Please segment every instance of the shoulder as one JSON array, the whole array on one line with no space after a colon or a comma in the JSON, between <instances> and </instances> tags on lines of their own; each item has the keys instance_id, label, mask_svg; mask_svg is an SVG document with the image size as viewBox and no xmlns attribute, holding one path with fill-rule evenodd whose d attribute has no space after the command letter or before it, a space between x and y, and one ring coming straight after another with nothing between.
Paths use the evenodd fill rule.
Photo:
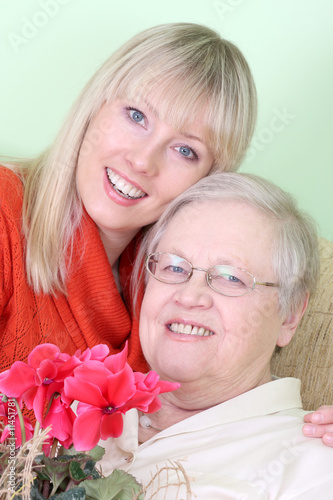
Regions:
<instances>
[{"instance_id":1,"label":"shoulder","mask_svg":"<svg viewBox=\"0 0 333 500\"><path fill-rule=\"evenodd\" d=\"M9 194L13 192L15 193L22 194L23 188L23 184L19 174L7 167L0 165L0 186L1 192L9 191Z\"/></svg>"},{"instance_id":2,"label":"shoulder","mask_svg":"<svg viewBox=\"0 0 333 500\"><path fill-rule=\"evenodd\" d=\"M23 184L18 174L6 167L0 165L0 209L3 214L7 216L19 217L21 216L23 195Z\"/></svg>"}]
</instances>

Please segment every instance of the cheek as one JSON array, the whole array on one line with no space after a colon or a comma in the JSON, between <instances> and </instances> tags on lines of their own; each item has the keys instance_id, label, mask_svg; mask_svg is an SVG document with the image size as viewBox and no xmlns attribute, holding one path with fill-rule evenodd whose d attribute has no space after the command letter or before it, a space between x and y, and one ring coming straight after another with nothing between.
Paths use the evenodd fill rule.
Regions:
<instances>
[{"instance_id":1,"label":"cheek","mask_svg":"<svg viewBox=\"0 0 333 500\"><path fill-rule=\"evenodd\" d=\"M109 118L101 117L92 121L89 126L84 137L81 147L79 157L79 161L97 154L98 152L103 150L108 149L114 144L119 144L119 137L114 137L117 131L113 129L112 121Z\"/></svg>"},{"instance_id":2,"label":"cheek","mask_svg":"<svg viewBox=\"0 0 333 500\"><path fill-rule=\"evenodd\" d=\"M272 300L271 298L263 296L258 296L253 299L248 301L247 307L243 307L242 303L237 311L233 310L232 319L234 327L233 331L239 338L244 339L257 336L262 332L267 332L277 319L276 300Z\"/></svg>"},{"instance_id":3,"label":"cheek","mask_svg":"<svg viewBox=\"0 0 333 500\"><path fill-rule=\"evenodd\" d=\"M161 283L150 276L149 276L145 291L140 313L140 338L148 335L151 337L155 337L155 333L158 326L160 326L163 322L162 318L165 314L166 308L169 308L172 301L172 287Z\"/></svg>"},{"instance_id":4,"label":"cheek","mask_svg":"<svg viewBox=\"0 0 333 500\"><path fill-rule=\"evenodd\" d=\"M140 338L144 339L153 328L156 321L156 316L161 309L160 300L161 295L160 291L154 291L154 284L152 281L153 278L149 278L145 291L143 300L140 312L140 325L139 329L140 333Z\"/></svg>"},{"instance_id":5,"label":"cheek","mask_svg":"<svg viewBox=\"0 0 333 500\"><path fill-rule=\"evenodd\" d=\"M84 162L88 159L90 160L91 158L96 156L99 152L104 150L107 147L108 143L107 139L105 135L98 131L91 130L89 133L87 133L82 143L79 156L79 162Z\"/></svg>"}]
</instances>

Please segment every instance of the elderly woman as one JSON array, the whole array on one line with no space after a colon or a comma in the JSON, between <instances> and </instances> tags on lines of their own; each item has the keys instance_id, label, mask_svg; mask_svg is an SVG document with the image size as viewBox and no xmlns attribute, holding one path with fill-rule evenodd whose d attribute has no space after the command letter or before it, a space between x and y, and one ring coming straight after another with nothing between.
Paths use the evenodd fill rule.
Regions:
<instances>
[{"instance_id":1,"label":"elderly woman","mask_svg":"<svg viewBox=\"0 0 333 500\"><path fill-rule=\"evenodd\" d=\"M308 304L309 297L316 285L319 266L316 231L310 218L300 211L290 196L269 182L251 175L224 173L204 179L173 202L149 235L142 249L146 256L147 284L140 317L140 337L144 354L150 366L164 379L182 383L178 390L161 396L162 409L148 417L133 413L128 420L122 438L107 443L108 452L102 464L104 471L113 466L123 467L147 485L158 471L158 475L151 485L166 489L166 499L190 497L190 489L197 499L292 499L307 500L331 498L333 485L333 453L319 441L305 438L302 431L304 413L300 396L300 381L292 378L278 379L271 374L270 360L276 346L286 346L292 338Z\"/></svg>"}]
</instances>

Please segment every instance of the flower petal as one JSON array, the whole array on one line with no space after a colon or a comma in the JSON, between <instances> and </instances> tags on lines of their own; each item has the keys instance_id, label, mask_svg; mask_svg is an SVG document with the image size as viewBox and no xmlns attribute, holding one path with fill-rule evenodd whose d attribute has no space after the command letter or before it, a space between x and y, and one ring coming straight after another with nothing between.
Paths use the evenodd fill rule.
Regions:
<instances>
[{"instance_id":1,"label":"flower petal","mask_svg":"<svg viewBox=\"0 0 333 500\"><path fill-rule=\"evenodd\" d=\"M43 415L45 408L46 399L46 395L48 387L43 385L42 385L38 387L38 388L33 399L33 403L32 405L37 421L41 423L43 419Z\"/></svg>"},{"instance_id":2,"label":"flower petal","mask_svg":"<svg viewBox=\"0 0 333 500\"><path fill-rule=\"evenodd\" d=\"M93 360L97 360L104 361L105 359L109 354L110 350L108 346L104 344L100 344L91 348L91 359Z\"/></svg>"},{"instance_id":3,"label":"flower petal","mask_svg":"<svg viewBox=\"0 0 333 500\"><path fill-rule=\"evenodd\" d=\"M135 393L136 388L134 382L134 376L131 368L126 364L125 368L121 371L114 374L110 374L107 378L107 384L108 394L107 398L110 405L114 407L119 407L124 405Z\"/></svg>"},{"instance_id":4,"label":"flower petal","mask_svg":"<svg viewBox=\"0 0 333 500\"><path fill-rule=\"evenodd\" d=\"M81 361L75 356L73 356L68 359L60 364L58 362L58 371L56 379L56 381L62 381L67 377L72 375L76 367L81 366Z\"/></svg>"},{"instance_id":5,"label":"flower petal","mask_svg":"<svg viewBox=\"0 0 333 500\"><path fill-rule=\"evenodd\" d=\"M156 385L156 388L157 386L159 390L159 394L165 393L166 392L170 392L179 388L182 385L179 383L173 383L168 381L160 380L159 380Z\"/></svg>"},{"instance_id":6,"label":"flower petal","mask_svg":"<svg viewBox=\"0 0 333 500\"><path fill-rule=\"evenodd\" d=\"M32 368L37 369L40 365L42 361L46 359L53 360L59 356L60 352L59 348L53 344L47 343L36 346L33 350L32 350L28 357L28 363Z\"/></svg>"},{"instance_id":7,"label":"flower petal","mask_svg":"<svg viewBox=\"0 0 333 500\"><path fill-rule=\"evenodd\" d=\"M54 398L50 409L45 418L43 422L43 428L51 426L50 436L51 435L59 440L61 444L66 441L66 444L71 444L73 431L73 425L76 418L75 414L72 409L68 407L61 402L60 398Z\"/></svg>"},{"instance_id":8,"label":"flower petal","mask_svg":"<svg viewBox=\"0 0 333 500\"><path fill-rule=\"evenodd\" d=\"M95 360L90 360L79 366L75 369L74 374L75 378L79 379L83 383L87 382L92 383L100 388L102 394L107 394L107 378L110 374L110 371L106 368L102 362Z\"/></svg>"},{"instance_id":9,"label":"flower petal","mask_svg":"<svg viewBox=\"0 0 333 500\"><path fill-rule=\"evenodd\" d=\"M132 408L135 408L141 411L146 412L147 412L149 407L156 398L159 401L157 396L148 392L149 391L136 391L134 395L126 402L122 408L122 411L125 412ZM162 405L157 403L158 409Z\"/></svg>"},{"instance_id":10,"label":"flower petal","mask_svg":"<svg viewBox=\"0 0 333 500\"><path fill-rule=\"evenodd\" d=\"M65 397L73 400L77 400L94 406L100 408L106 407L108 405L108 401L104 398L99 387L92 383L85 381L84 383L79 379L73 376L65 379L64 384L64 393Z\"/></svg>"},{"instance_id":11,"label":"flower petal","mask_svg":"<svg viewBox=\"0 0 333 500\"><path fill-rule=\"evenodd\" d=\"M36 381L40 386L44 381L45 379L52 380L54 380L56 376L58 371L57 367L54 362L48 359L42 361L40 365L36 370Z\"/></svg>"},{"instance_id":12,"label":"flower petal","mask_svg":"<svg viewBox=\"0 0 333 500\"><path fill-rule=\"evenodd\" d=\"M73 443L76 450L81 451L88 451L94 448L97 444L100 439L101 434L100 431L101 421L103 414L102 410L98 409L94 409L82 414L77 417L74 423L73 430Z\"/></svg>"},{"instance_id":13,"label":"flower petal","mask_svg":"<svg viewBox=\"0 0 333 500\"><path fill-rule=\"evenodd\" d=\"M104 414L101 421L101 439L105 440L111 437L115 438L119 437L122 433L123 429L123 419L121 413L116 412L112 414Z\"/></svg>"},{"instance_id":14,"label":"flower petal","mask_svg":"<svg viewBox=\"0 0 333 500\"><path fill-rule=\"evenodd\" d=\"M25 391L35 385L35 370L27 365L27 364L20 361L16 361L11 367L10 369L2 373L0 379L0 391L8 397L13 397L17 398L23 395Z\"/></svg>"},{"instance_id":15,"label":"flower petal","mask_svg":"<svg viewBox=\"0 0 333 500\"><path fill-rule=\"evenodd\" d=\"M128 342L126 342L124 348L120 353L109 356L104 360L104 363L107 368L114 373L116 373L122 370L125 366L127 362L128 350Z\"/></svg>"}]
</instances>

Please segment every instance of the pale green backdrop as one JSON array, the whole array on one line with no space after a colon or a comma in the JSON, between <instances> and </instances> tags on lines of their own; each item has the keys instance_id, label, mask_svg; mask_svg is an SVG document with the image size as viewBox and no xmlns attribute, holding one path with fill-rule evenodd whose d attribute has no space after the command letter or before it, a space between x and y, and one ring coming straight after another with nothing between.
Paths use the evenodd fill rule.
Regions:
<instances>
[{"instance_id":1,"label":"pale green backdrop","mask_svg":"<svg viewBox=\"0 0 333 500\"><path fill-rule=\"evenodd\" d=\"M254 74L258 90L260 110L255 137L248 155L242 166L242 170L261 174L295 194L301 205L311 213L319 223L320 234L333 241L333 0L124 0L0 0L0 155L35 155L51 142L73 100L89 77L116 47L138 31L156 24L184 21L204 24L216 30L239 46L247 58Z\"/></svg>"}]
</instances>

